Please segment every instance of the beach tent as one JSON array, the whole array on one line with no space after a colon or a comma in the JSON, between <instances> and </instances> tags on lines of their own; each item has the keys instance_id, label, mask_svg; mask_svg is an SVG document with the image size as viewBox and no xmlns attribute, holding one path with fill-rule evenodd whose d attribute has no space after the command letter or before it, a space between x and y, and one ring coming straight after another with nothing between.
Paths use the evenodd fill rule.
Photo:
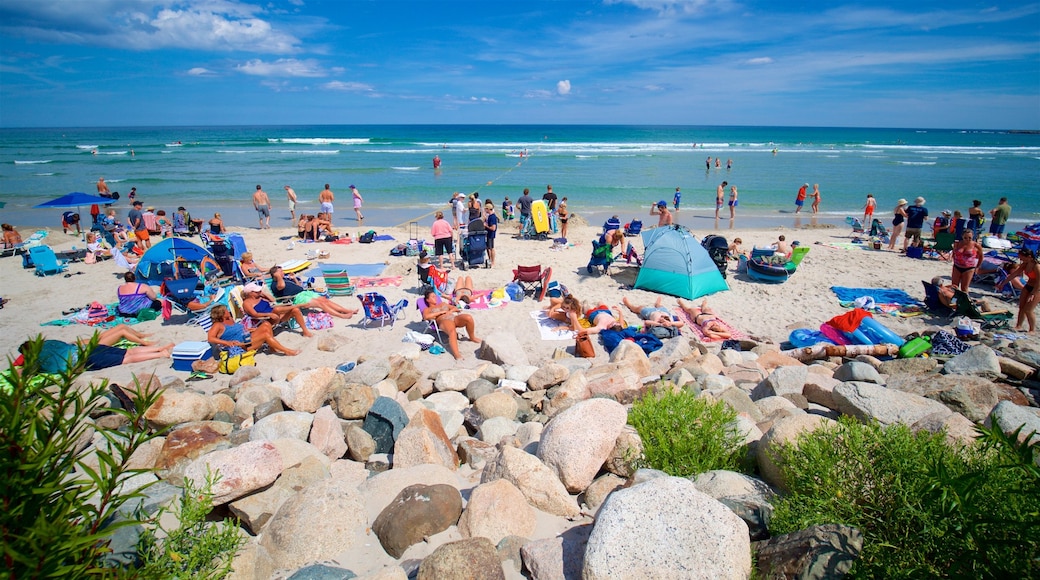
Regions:
<instances>
[{"instance_id":1,"label":"beach tent","mask_svg":"<svg viewBox=\"0 0 1040 580\"><path fill-rule=\"evenodd\" d=\"M635 288L691 299L727 290L728 286L711 257L690 231L680 225L645 230L641 233L645 249L642 266L635 283Z\"/></svg>"},{"instance_id":2,"label":"beach tent","mask_svg":"<svg viewBox=\"0 0 1040 580\"><path fill-rule=\"evenodd\" d=\"M161 241L146 251L139 261L135 272L138 282L154 285L160 285L163 280L174 277L176 269L175 263L178 259L190 263L197 264L204 274L208 271L218 271L219 267L212 253L200 246L183 238L172 237Z\"/></svg>"},{"instance_id":3,"label":"beach tent","mask_svg":"<svg viewBox=\"0 0 1040 580\"><path fill-rule=\"evenodd\" d=\"M112 199L79 192L73 192L32 207L37 208L77 208L77 213L82 214L80 207L96 204L108 204L112 203Z\"/></svg>"}]
</instances>

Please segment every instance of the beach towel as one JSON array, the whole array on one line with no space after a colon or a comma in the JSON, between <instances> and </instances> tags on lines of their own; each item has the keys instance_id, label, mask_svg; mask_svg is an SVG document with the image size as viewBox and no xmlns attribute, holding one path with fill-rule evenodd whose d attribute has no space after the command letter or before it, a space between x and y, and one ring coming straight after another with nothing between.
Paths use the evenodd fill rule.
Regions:
<instances>
[{"instance_id":1,"label":"beach towel","mask_svg":"<svg viewBox=\"0 0 1040 580\"><path fill-rule=\"evenodd\" d=\"M352 238L348 237L342 237L338 239L329 243L333 244L337 244L341 245L350 244L352 243Z\"/></svg>"},{"instance_id":2,"label":"beach towel","mask_svg":"<svg viewBox=\"0 0 1040 580\"><path fill-rule=\"evenodd\" d=\"M400 276L387 276L383 277L363 277L351 278L356 288L370 288L375 287L398 286L402 284L403 278Z\"/></svg>"},{"instance_id":3,"label":"beach towel","mask_svg":"<svg viewBox=\"0 0 1040 580\"><path fill-rule=\"evenodd\" d=\"M486 290L474 290L472 294L472 301L468 304L467 309L482 310L501 307L507 303L505 300L497 300L493 299L492 294L493 290L488 289Z\"/></svg>"},{"instance_id":4,"label":"beach towel","mask_svg":"<svg viewBox=\"0 0 1040 580\"><path fill-rule=\"evenodd\" d=\"M562 341L567 340L574 341L576 333L570 329L568 324L550 318L545 311L541 310L531 311L530 315L536 322L542 340L557 341Z\"/></svg>"},{"instance_id":5,"label":"beach towel","mask_svg":"<svg viewBox=\"0 0 1040 580\"><path fill-rule=\"evenodd\" d=\"M713 338L706 336L700 326L694 323L683 309L678 309L675 313L679 318L685 322L684 330L688 329L698 341L705 343L708 342L721 342L725 340L742 339L748 338L747 334L735 328L723 319L718 318L719 323L728 331L732 334L730 339L718 338Z\"/></svg>"},{"instance_id":6,"label":"beach towel","mask_svg":"<svg viewBox=\"0 0 1040 580\"><path fill-rule=\"evenodd\" d=\"M873 299L876 305L886 304L905 305L918 305L919 301L901 289L889 288L852 288L848 287L832 286L831 289L842 303L848 302L853 304L857 298L864 297L869 297Z\"/></svg>"},{"instance_id":7,"label":"beach towel","mask_svg":"<svg viewBox=\"0 0 1040 580\"><path fill-rule=\"evenodd\" d=\"M41 323L41 326L68 326L74 324L81 324L91 326L98 328L110 328L120 324L133 325L144 321L134 317L124 317L119 315L117 311L118 306L118 302L106 305L105 306L109 314L103 318L99 317L90 317L90 308L85 308L69 314L61 318Z\"/></svg>"},{"instance_id":8,"label":"beach towel","mask_svg":"<svg viewBox=\"0 0 1040 580\"><path fill-rule=\"evenodd\" d=\"M377 235L372 238L376 241L393 241L395 240L393 236L386 234L380 234L382 235Z\"/></svg>"}]
</instances>

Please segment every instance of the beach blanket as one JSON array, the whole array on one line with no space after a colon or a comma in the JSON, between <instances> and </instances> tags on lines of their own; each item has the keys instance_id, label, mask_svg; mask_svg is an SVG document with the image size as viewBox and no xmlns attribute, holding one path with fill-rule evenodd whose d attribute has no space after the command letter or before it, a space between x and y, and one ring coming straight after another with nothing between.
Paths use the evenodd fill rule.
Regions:
<instances>
[{"instance_id":1,"label":"beach blanket","mask_svg":"<svg viewBox=\"0 0 1040 580\"><path fill-rule=\"evenodd\" d=\"M381 275L386 268L386 264L382 263L360 264L346 264L326 263L316 266L299 275L304 279L323 275L322 271L333 271L346 270L350 277L377 277Z\"/></svg>"},{"instance_id":2,"label":"beach blanket","mask_svg":"<svg viewBox=\"0 0 1040 580\"><path fill-rule=\"evenodd\" d=\"M343 245L352 243L352 238L348 237L343 237L329 243L334 244Z\"/></svg>"},{"instance_id":3,"label":"beach blanket","mask_svg":"<svg viewBox=\"0 0 1040 580\"><path fill-rule=\"evenodd\" d=\"M730 339L718 338L713 338L706 336L700 326L694 323L683 309L677 309L675 315L685 322L685 326L682 330L688 330L699 342L721 342L725 340L740 339L748 338L747 334L735 328L723 319L718 318L719 324L731 333Z\"/></svg>"},{"instance_id":4,"label":"beach blanket","mask_svg":"<svg viewBox=\"0 0 1040 580\"><path fill-rule=\"evenodd\" d=\"M831 289L836 295L841 302L854 302L857 298L864 297L869 297L873 299L876 304L913 305L920 304L918 300L901 289L889 288L852 288L848 287L832 286Z\"/></svg>"},{"instance_id":5,"label":"beach blanket","mask_svg":"<svg viewBox=\"0 0 1040 580\"><path fill-rule=\"evenodd\" d=\"M474 290L472 294L472 300L467 307L467 309L482 310L501 307L508 302L504 300L493 300L491 295L492 295L493 290L487 289L489 290Z\"/></svg>"},{"instance_id":6,"label":"beach blanket","mask_svg":"<svg viewBox=\"0 0 1040 580\"><path fill-rule=\"evenodd\" d=\"M376 235L373 239L376 241L393 241L395 240L393 236L386 234L382 234L380 235Z\"/></svg>"},{"instance_id":7,"label":"beach blanket","mask_svg":"<svg viewBox=\"0 0 1040 580\"><path fill-rule=\"evenodd\" d=\"M127 317L119 316L117 310L118 302L105 305L110 315L102 321L92 321L89 316L89 309L85 308L67 315L61 318L41 323L41 326L68 326L74 324L81 324L91 326L98 328L109 328L114 327L120 324L132 325L142 322L135 317Z\"/></svg>"},{"instance_id":8,"label":"beach blanket","mask_svg":"<svg viewBox=\"0 0 1040 580\"><path fill-rule=\"evenodd\" d=\"M547 314L544 310L537 310L530 313L531 318L535 320L542 340L556 341L565 340L569 340L573 341L575 338L575 332L571 330L568 324L549 318Z\"/></svg>"},{"instance_id":9,"label":"beach blanket","mask_svg":"<svg viewBox=\"0 0 1040 580\"><path fill-rule=\"evenodd\" d=\"M393 286L401 286L403 279L401 276L386 276L384 277L379 276L375 277L352 277L351 280L355 287L360 289L367 288Z\"/></svg>"}]
</instances>

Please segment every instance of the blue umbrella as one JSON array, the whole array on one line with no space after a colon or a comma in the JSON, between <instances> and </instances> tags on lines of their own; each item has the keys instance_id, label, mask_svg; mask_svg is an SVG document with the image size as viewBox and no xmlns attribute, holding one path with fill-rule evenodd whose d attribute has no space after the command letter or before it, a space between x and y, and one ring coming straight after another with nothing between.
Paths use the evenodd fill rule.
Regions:
<instances>
[{"instance_id":1,"label":"blue umbrella","mask_svg":"<svg viewBox=\"0 0 1040 580\"><path fill-rule=\"evenodd\" d=\"M103 204L110 204L114 201L110 198L92 195L80 192L73 192L32 207L37 208L64 208L77 207L77 213L81 213L80 208L82 205Z\"/></svg>"}]
</instances>

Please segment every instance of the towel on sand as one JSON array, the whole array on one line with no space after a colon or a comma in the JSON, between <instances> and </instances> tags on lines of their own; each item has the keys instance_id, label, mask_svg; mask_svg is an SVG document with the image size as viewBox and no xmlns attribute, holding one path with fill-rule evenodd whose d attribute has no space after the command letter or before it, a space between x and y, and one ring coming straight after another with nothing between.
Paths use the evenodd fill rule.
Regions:
<instances>
[{"instance_id":1,"label":"towel on sand","mask_svg":"<svg viewBox=\"0 0 1040 580\"><path fill-rule=\"evenodd\" d=\"M684 321L686 325L683 329L689 329L698 341L703 342L720 342L728 339L720 338L713 338L706 336L700 326L694 323L683 309L678 309L676 314L680 319ZM747 338L746 334L737 329L721 318L717 318L720 324L731 333L730 339L738 339Z\"/></svg>"},{"instance_id":2,"label":"towel on sand","mask_svg":"<svg viewBox=\"0 0 1040 580\"><path fill-rule=\"evenodd\" d=\"M366 288L392 286L400 286L403 280L401 276L387 276L383 277L361 277L351 278L356 288Z\"/></svg>"},{"instance_id":3,"label":"towel on sand","mask_svg":"<svg viewBox=\"0 0 1040 580\"><path fill-rule=\"evenodd\" d=\"M539 332L542 340L575 340L575 335L574 331L570 330L569 325L551 318L547 314L544 310L531 311L530 315L535 321L538 326Z\"/></svg>"},{"instance_id":4,"label":"towel on sand","mask_svg":"<svg viewBox=\"0 0 1040 580\"><path fill-rule=\"evenodd\" d=\"M918 300L901 289L889 288L852 288L848 287L832 286L831 289L837 296L840 302L853 302L858 298L866 296L872 298L876 304L889 304L904 305L919 304Z\"/></svg>"}]
</instances>

